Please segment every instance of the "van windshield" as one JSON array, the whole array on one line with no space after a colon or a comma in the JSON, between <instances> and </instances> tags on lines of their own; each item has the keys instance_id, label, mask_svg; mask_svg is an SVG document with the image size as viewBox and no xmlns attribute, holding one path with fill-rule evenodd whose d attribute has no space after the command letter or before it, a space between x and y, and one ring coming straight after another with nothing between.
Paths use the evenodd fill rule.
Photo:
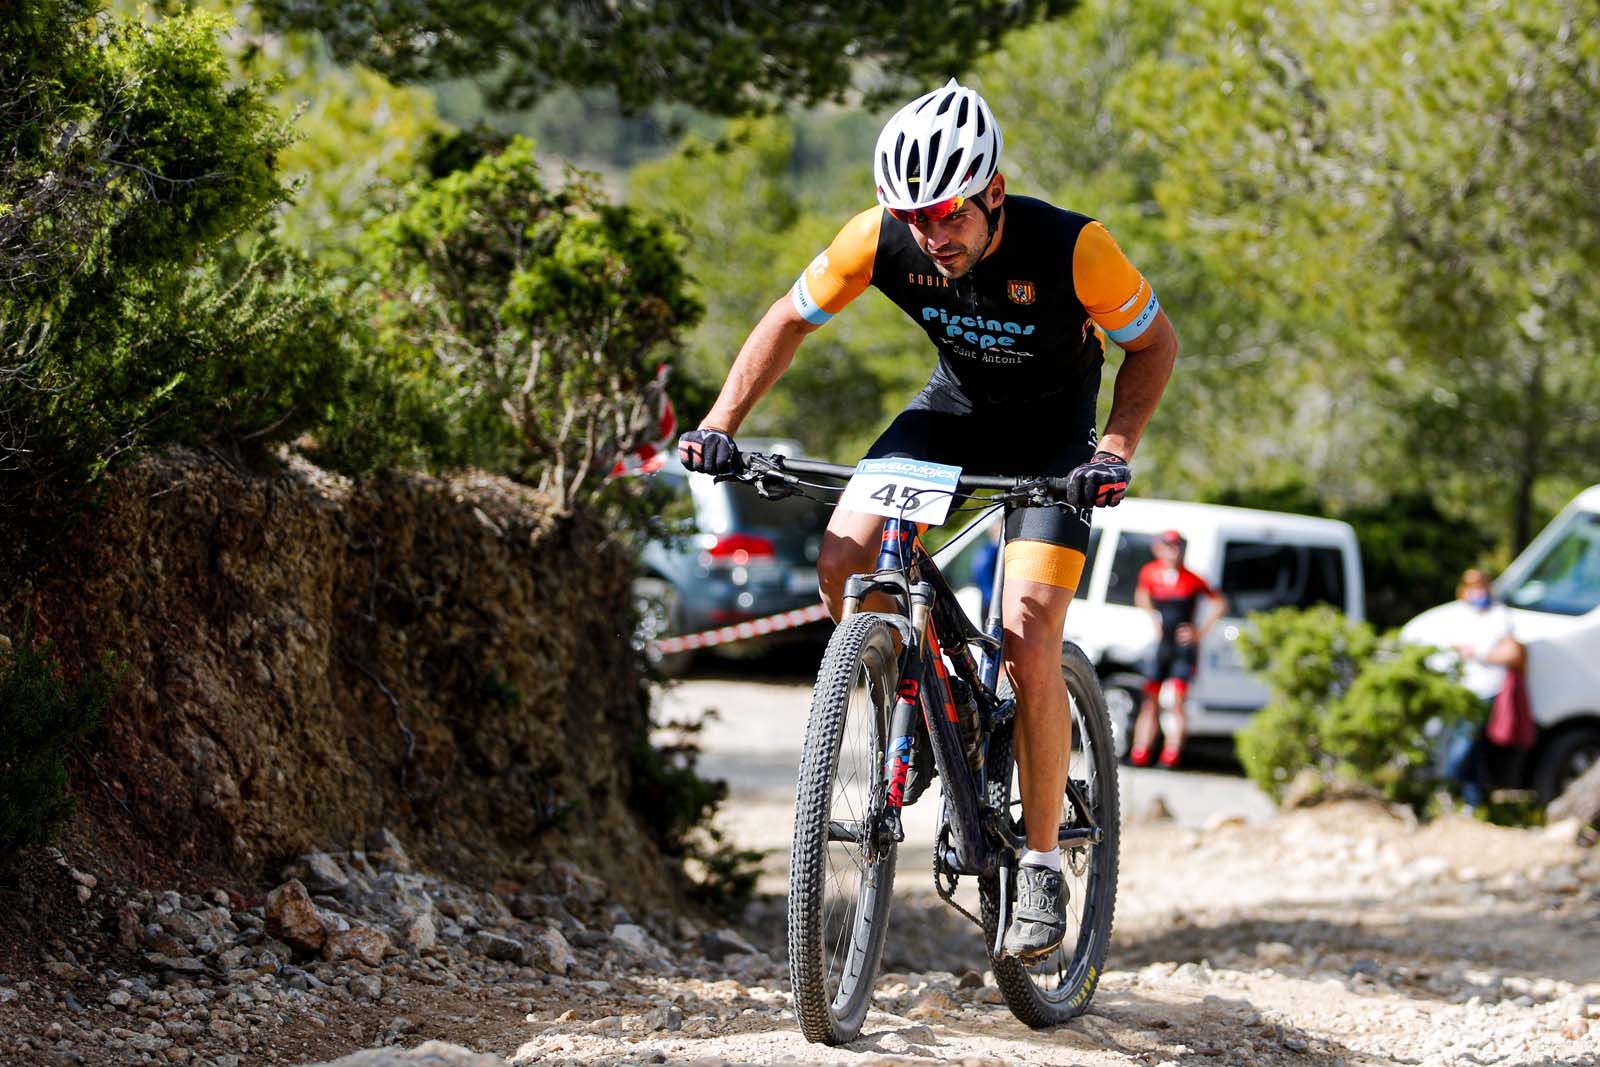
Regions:
<instances>
[{"instance_id":1,"label":"van windshield","mask_svg":"<svg viewBox=\"0 0 1600 1067\"><path fill-rule=\"evenodd\" d=\"M1600 513L1581 513L1567 530L1526 573L1518 584L1504 592L1505 603L1518 608L1573 616L1586 614L1600 605Z\"/></svg>"}]
</instances>

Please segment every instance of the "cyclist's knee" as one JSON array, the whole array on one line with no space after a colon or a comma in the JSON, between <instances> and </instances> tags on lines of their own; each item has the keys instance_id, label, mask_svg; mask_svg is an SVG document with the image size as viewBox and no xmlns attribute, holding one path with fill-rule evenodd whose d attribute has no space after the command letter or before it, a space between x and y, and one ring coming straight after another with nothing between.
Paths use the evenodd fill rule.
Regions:
<instances>
[{"instance_id":1,"label":"cyclist's knee","mask_svg":"<svg viewBox=\"0 0 1600 1067\"><path fill-rule=\"evenodd\" d=\"M1025 694L1036 686L1051 685L1061 682L1061 647L1059 639L1050 640L1030 627L1007 631L1005 635L1005 654L1007 670L1019 692Z\"/></svg>"},{"instance_id":2,"label":"cyclist's knee","mask_svg":"<svg viewBox=\"0 0 1600 1067\"><path fill-rule=\"evenodd\" d=\"M849 577L870 568L872 560L870 551L864 551L861 546L845 538L829 535L824 537L817 561L819 592L831 609L835 609L842 599L844 586Z\"/></svg>"}]
</instances>

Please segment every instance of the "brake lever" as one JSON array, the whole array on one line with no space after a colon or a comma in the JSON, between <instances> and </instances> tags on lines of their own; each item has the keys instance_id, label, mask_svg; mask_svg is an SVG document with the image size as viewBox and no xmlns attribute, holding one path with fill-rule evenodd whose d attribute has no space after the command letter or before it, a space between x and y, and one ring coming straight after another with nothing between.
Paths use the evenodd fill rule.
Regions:
<instances>
[{"instance_id":1,"label":"brake lever","mask_svg":"<svg viewBox=\"0 0 1600 1067\"><path fill-rule=\"evenodd\" d=\"M777 500L784 499L798 494L798 489L784 479L775 475L769 471L756 476L752 483L758 495L767 500Z\"/></svg>"}]
</instances>

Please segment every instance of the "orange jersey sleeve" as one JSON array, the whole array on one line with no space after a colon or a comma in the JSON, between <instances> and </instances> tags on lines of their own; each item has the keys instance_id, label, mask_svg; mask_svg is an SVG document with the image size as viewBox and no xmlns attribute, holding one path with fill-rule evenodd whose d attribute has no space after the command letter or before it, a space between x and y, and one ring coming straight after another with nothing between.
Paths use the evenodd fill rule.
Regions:
<instances>
[{"instance_id":1,"label":"orange jersey sleeve","mask_svg":"<svg viewBox=\"0 0 1600 1067\"><path fill-rule=\"evenodd\" d=\"M871 281L883 211L876 206L850 219L826 250L818 254L793 285L791 299L796 310L809 324L822 325L864 291Z\"/></svg>"},{"instance_id":2,"label":"orange jersey sleeve","mask_svg":"<svg viewBox=\"0 0 1600 1067\"><path fill-rule=\"evenodd\" d=\"M1073 279L1077 295L1092 320L1114 341L1122 345L1141 336L1154 321L1160 306L1150 285L1126 257L1106 228L1100 222L1091 222L1080 231L1073 253Z\"/></svg>"}]
</instances>

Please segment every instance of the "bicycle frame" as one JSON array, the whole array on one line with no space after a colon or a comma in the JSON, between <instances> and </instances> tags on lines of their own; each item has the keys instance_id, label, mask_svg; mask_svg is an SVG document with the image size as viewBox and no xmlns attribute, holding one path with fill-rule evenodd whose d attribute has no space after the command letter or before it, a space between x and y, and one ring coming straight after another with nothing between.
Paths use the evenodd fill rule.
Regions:
<instances>
[{"instance_id":1,"label":"bicycle frame","mask_svg":"<svg viewBox=\"0 0 1600 1067\"><path fill-rule=\"evenodd\" d=\"M996 694L1002 652L1001 591L1003 587L1003 538L983 632L971 624L936 564L920 542L917 523L892 517L885 520L875 572L849 577L844 590L844 617L857 613L865 597L875 592L889 595L901 610L882 616L903 638L899 689L892 713L884 763L888 786L881 810L869 814L865 823L834 828L836 839L874 845L904 840L901 813L914 742L915 715L924 715L936 769L944 784L945 805L936 850L948 830L951 847L938 855L939 864L951 874L991 875L1027 847L1024 838L1008 826L1008 813L985 810L981 799L987 795L987 751L992 732L1016 714L1015 700L1000 701ZM959 715L944 661L947 656L973 698L979 719L979 757L976 772L969 766L958 730ZM1090 825L1061 829L1058 840L1064 845L1097 843L1101 835L1081 791L1069 776L1066 795ZM780 478L807 473L836 478L850 478L853 468L823 463L779 458L767 472ZM1016 489L1019 479L994 476L962 477L964 488ZM969 645L982 649L976 661Z\"/></svg>"},{"instance_id":2,"label":"bicycle frame","mask_svg":"<svg viewBox=\"0 0 1600 1067\"><path fill-rule=\"evenodd\" d=\"M891 716L885 768L888 786L880 832L893 841L903 840L900 816L914 742L915 715L921 713L927 726L935 766L944 783L945 810L942 828L949 828L951 847L943 861L954 873L990 874L1008 850L995 846L984 830L987 822L979 800L985 794L982 762L976 780L967 760L959 729L960 717L945 662L947 656L973 696L982 753L993 729L1014 713L1014 701L998 702L993 695L1000 664L1000 621L997 597L984 634L979 634L961 611L952 590L920 542L915 522L892 518L885 520L876 573L851 577L845 589L845 614L852 614L868 593L888 592L906 606L913 638L902 651L901 683ZM974 659L969 644L978 643L983 649L981 663Z\"/></svg>"}]
</instances>

